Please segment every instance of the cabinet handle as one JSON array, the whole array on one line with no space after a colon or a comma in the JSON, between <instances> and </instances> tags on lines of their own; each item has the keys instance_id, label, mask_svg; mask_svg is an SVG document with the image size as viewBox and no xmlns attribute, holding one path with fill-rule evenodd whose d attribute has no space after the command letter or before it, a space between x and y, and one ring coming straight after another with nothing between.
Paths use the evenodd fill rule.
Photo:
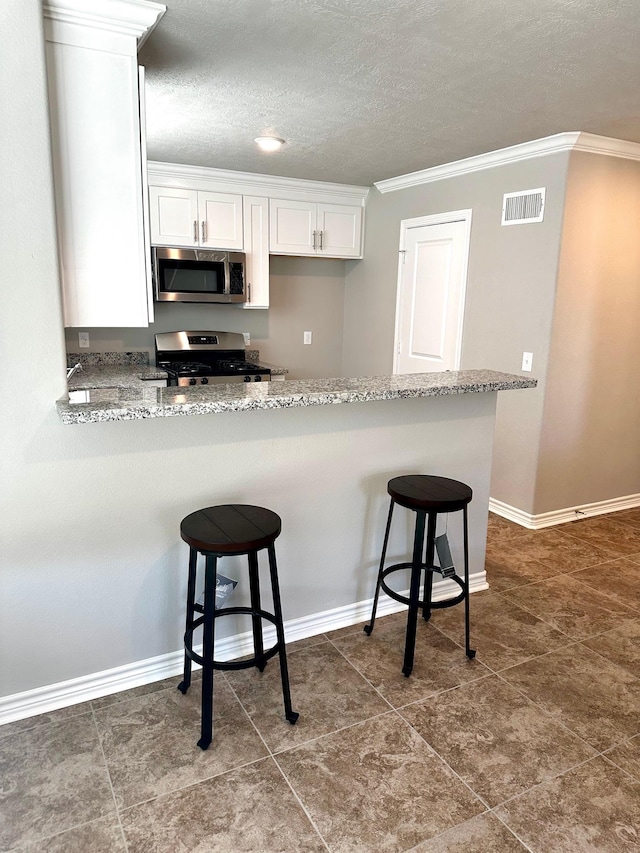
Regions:
<instances>
[{"instance_id":1,"label":"cabinet handle","mask_svg":"<svg viewBox=\"0 0 640 853\"><path fill-rule=\"evenodd\" d=\"M250 303L251 301L251 284L249 281L247 284L247 303Z\"/></svg>"},{"instance_id":2,"label":"cabinet handle","mask_svg":"<svg viewBox=\"0 0 640 853\"><path fill-rule=\"evenodd\" d=\"M317 231L314 230L313 233L313 250L316 251L317 249Z\"/></svg>"},{"instance_id":3,"label":"cabinet handle","mask_svg":"<svg viewBox=\"0 0 640 853\"><path fill-rule=\"evenodd\" d=\"M202 241L203 245L206 241L206 222L203 220L201 224Z\"/></svg>"},{"instance_id":4,"label":"cabinet handle","mask_svg":"<svg viewBox=\"0 0 640 853\"><path fill-rule=\"evenodd\" d=\"M198 243L197 221L197 220L194 220L193 224L194 230L194 236L193 234L194 243Z\"/></svg>"},{"instance_id":5,"label":"cabinet handle","mask_svg":"<svg viewBox=\"0 0 640 853\"><path fill-rule=\"evenodd\" d=\"M323 249L323 230L319 231L319 248L322 252Z\"/></svg>"}]
</instances>

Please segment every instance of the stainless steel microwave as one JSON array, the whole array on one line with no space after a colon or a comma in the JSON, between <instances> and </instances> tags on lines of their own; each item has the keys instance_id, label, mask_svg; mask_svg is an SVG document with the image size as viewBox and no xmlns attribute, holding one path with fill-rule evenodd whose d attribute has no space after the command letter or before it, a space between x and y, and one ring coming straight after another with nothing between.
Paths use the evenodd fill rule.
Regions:
<instances>
[{"instance_id":1,"label":"stainless steel microwave","mask_svg":"<svg viewBox=\"0 0 640 853\"><path fill-rule=\"evenodd\" d=\"M152 265L156 300L161 301L214 303L242 303L246 301L245 265L245 254L240 252L192 248L154 247L152 251Z\"/></svg>"}]
</instances>

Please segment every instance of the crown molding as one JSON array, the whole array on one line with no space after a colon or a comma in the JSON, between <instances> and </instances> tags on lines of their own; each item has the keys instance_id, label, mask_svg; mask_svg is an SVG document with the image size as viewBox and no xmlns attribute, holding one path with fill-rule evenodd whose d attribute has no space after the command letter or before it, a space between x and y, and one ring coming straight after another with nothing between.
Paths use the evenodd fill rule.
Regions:
<instances>
[{"instance_id":1,"label":"crown molding","mask_svg":"<svg viewBox=\"0 0 640 853\"><path fill-rule=\"evenodd\" d=\"M579 151L617 157L625 159L640 160L640 143L623 140L585 133L580 133L573 150Z\"/></svg>"},{"instance_id":2,"label":"crown molding","mask_svg":"<svg viewBox=\"0 0 640 853\"><path fill-rule=\"evenodd\" d=\"M440 180L543 156L569 151L581 151L636 160L640 160L640 144L581 132L565 132L551 136L527 142L442 165L377 182L373 185L382 193L385 193Z\"/></svg>"},{"instance_id":3,"label":"crown molding","mask_svg":"<svg viewBox=\"0 0 640 853\"><path fill-rule=\"evenodd\" d=\"M366 187L269 175L155 161L147 161L149 185L172 186L196 189L202 189L208 184L217 191L224 190L230 192L286 198L306 198L310 196L330 200L334 198L349 199L355 204L363 205L370 188Z\"/></svg>"},{"instance_id":4,"label":"crown molding","mask_svg":"<svg viewBox=\"0 0 640 853\"><path fill-rule=\"evenodd\" d=\"M148 0L44 0L43 13L45 18L60 24L72 24L134 37L138 40L138 48L143 44L166 11L166 5Z\"/></svg>"}]
</instances>

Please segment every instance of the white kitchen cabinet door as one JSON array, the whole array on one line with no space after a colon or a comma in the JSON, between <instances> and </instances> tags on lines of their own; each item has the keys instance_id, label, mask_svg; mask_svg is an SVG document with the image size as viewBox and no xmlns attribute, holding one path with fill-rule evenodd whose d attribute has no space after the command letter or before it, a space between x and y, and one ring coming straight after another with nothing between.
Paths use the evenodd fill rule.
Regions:
<instances>
[{"instance_id":1,"label":"white kitchen cabinet door","mask_svg":"<svg viewBox=\"0 0 640 853\"><path fill-rule=\"evenodd\" d=\"M199 245L203 247L242 251L244 246L243 225L243 199L242 195L208 192L197 192L198 201L199 235Z\"/></svg>"},{"instance_id":2,"label":"white kitchen cabinet door","mask_svg":"<svg viewBox=\"0 0 640 853\"><path fill-rule=\"evenodd\" d=\"M246 259L245 276L247 287L247 300L242 306L247 309L267 309L269 305L269 231L268 227L269 207L269 200L265 197L244 196L243 203L244 235L244 242Z\"/></svg>"},{"instance_id":3,"label":"white kitchen cabinet door","mask_svg":"<svg viewBox=\"0 0 640 853\"><path fill-rule=\"evenodd\" d=\"M154 245L216 248L242 251L243 247L243 203L241 195L200 191L180 188L151 186L149 190L150 206L151 240Z\"/></svg>"},{"instance_id":4,"label":"white kitchen cabinet door","mask_svg":"<svg viewBox=\"0 0 640 853\"><path fill-rule=\"evenodd\" d=\"M336 205L319 203L317 225L319 235L317 239L317 254L332 257L361 257L361 251L362 207L356 206Z\"/></svg>"},{"instance_id":5,"label":"white kitchen cabinet door","mask_svg":"<svg viewBox=\"0 0 640 853\"><path fill-rule=\"evenodd\" d=\"M296 255L316 255L315 246L317 227L317 204L313 202L298 201L277 199L270 199L270 205L269 209L270 219L269 227L270 231L269 249L272 254Z\"/></svg>"},{"instance_id":6,"label":"white kitchen cabinet door","mask_svg":"<svg viewBox=\"0 0 640 853\"><path fill-rule=\"evenodd\" d=\"M361 256L362 207L355 205L345 205L275 199L270 199L270 251L275 254L317 256L344 258Z\"/></svg>"},{"instance_id":7,"label":"white kitchen cabinet door","mask_svg":"<svg viewBox=\"0 0 640 853\"><path fill-rule=\"evenodd\" d=\"M200 230L198 219L198 192L194 190L149 186L151 241L153 245L159 245L192 247L197 246Z\"/></svg>"}]
</instances>

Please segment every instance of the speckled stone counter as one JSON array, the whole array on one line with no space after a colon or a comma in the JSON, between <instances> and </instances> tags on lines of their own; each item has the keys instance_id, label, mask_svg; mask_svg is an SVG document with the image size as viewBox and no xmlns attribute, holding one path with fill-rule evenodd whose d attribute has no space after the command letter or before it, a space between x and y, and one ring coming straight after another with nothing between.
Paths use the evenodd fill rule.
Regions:
<instances>
[{"instance_id":1,"label":"speckled stone counter","mask_svg":"<svg viewBox=\"0 0 640 853\"><path fill-rule=\"evenodd\" d=\"M113 385L103 384L88 391L88 401L73 404L66 399L58 400L57 409L64 424L74 424L152 418L211 414L234 411L319 406L382 400L481 393L530 388L537 384L535 379L487 370L473 370L435 373L353 378L322 379L306 381L288 381L284 383L228 384L189 388L164 388L150 387L136 375L134 387L114 379ZM120 364L114 371L124 370ZM79 381L77 373L72 379Z\"/></svg>"}]
</instances>

